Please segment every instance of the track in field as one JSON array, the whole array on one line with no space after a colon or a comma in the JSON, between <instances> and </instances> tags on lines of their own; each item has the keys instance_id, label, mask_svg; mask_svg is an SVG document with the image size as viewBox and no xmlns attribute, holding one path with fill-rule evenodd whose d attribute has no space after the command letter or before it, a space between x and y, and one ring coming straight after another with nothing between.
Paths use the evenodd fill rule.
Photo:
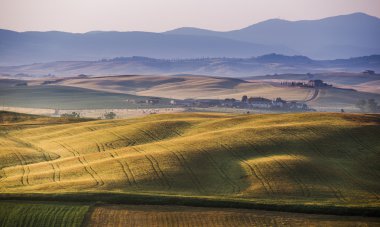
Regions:
<instances>
[{"instance_id":1,"label":"track in field","mask_svg":"<svg viewBox=\"0 0 380 227\"><path fill-rule=\"evenodd\" d=\"M16 143L7 148L4 160L14 155L14 164L0 163L1 168L0 191L21 192L35 190L58 192L72 190L70 183L74 182L76 190L87 190L125 193L134 192L192 196L214 196L232 199L261 199L275 202L280 199L302 201L327 200L341 204L378 204L380 196L378 192L380 172L377 163L380 152L380 145L375 138L380 132L377 115L314 114L255 115L180 114L167 116L159 115L130 120L96 121L55 126L42 126L25 130L16 130L3 139L9 139L9 144ZM11 146L19 147L13 151Z\"/></svg>"}]
</instances>

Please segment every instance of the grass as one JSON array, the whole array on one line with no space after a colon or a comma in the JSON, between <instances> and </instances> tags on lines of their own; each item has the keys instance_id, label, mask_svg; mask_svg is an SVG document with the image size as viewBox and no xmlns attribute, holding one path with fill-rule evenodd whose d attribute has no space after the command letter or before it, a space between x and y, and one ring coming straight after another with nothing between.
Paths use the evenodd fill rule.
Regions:
<instances>
[{"instance_id":1,"label":"grass","mask_svg":"<svg viewBox=\"0 0 380 227\"><path fill-rule=\"evenodd\" d=\"M162 97L183 99L188 98L201 98L205 99L212 98L216 99L233 98L240 100L243 95L254 96L258 96L273 99L280 97L286 100L291 100L304 101L310 99L316 90L312 88L306 88L281 86L268 82L262 81L248 82L243 80L228 78L190 75L184 76L151 76L137 75L135 76L120 76L102 77L80 78L70 78L62 80L59 84L63 85L86 88L111 92L129 93L133 91L138 95L151 96L158 96ZM357 112L358 110L355 105L359 99L374 99L380 102L380 95L376 94L336 88L323 88L315 100L306 102L308 105L321 111L340 112L341 107L347 111L352 112ZM353 76L337 75L336 73L335 77L341 80L356 78L360 75ZM307 76L303 79L310 80L306 74L300 77ZM295 75L286 75L292 77Z\"/></svg>"},{"instance_id":2,"label":"grass","mask_svg":"<svg viewBox=\"0 0 380 227\"><path fill-rule=\"evenodd\" d=\"M34 226L38 227L43 226L71 226L69 227L81 226L85 215L88 210L89 206L83 205L72 205L53 203L48 204L40 203L36 203L24 202L20 203L6 202L0 202L0 226L4 227L13 226L11 227L24 226Z\"/></svg>"},{"instance_id":3,"label":"grass","mask_svg":"<svg viewBox=\"0 0 380 227\"><path fill-rule=\"evenodd\" d=\"M13 201L0 202L0 226L99 226L285 226L362 226L374 226L380 224L379 219L364 217L355 217L324 215L316 215L293 213L266 211L228 208L174 206L170 205L113 205L77 203L38 202L26 201L19 202Z\"/></svg>"},{"instance_id":4,"label":"grass","mask_svg":"<svg viewBox=\"0 0 380 227\"><path fill-rule=\"evenodd\" d=\"M116 109L123 108L151 108L166 107L170 106L170 99L161 99L161 104L157 105L151 105L143 103L131 103L126 101L127 99L146 102L145 101L148 97L139 96L98 91L88 89L62 86L43 86L40 85L36 86L12 87L4 87L0 89L0 105L18 107L41 108L64 109L97 109L112 108Z\"/></svg>"},{"instance_id":5,"label":"grass","mask_svg":"<svg viewBox=\"0 0 380 227\"><path fill-rule=\"evenodd\" d=\"M318 108L335 109L340 107L343 108L347 108L347 110L354 109L356 108L355 105L359 100L364 99L364 100L371 99L375 99L378 103L380 100L380 95L372 93L364 92L360 92L347 89L328 88L326 89L321 89L317 98L309 103L311 106Z\"/></svg>"},{"instance_id":6,"label":"grass","mask_svg":"<svg viewBox=\"0 0 380 227\"><path fill-rule=\"evenodd\" d=\"M326 216L322 215L309 215L288 213L238 209L197 208L192 207L170 206L98 206L93 211L89 222L90 226L169 226L363 226L379 224L379 220L356 217Z\"/></svg>"},{"instance_id":7,"label":"grass","mask_svg":"<svg viewBox=\"0 0 380 227\"><path fill-rule=\"evenodd\" d=\"M261 96L269 98L274 98L281 97L288 100L304 100L312 89L306 89L283 87L274 86L265 82L260 82L250 83L246 81L238 79L208 76L186 75L176 76L137 75L133 76L112 76L84 78L71 78L65 79L60 82L61 85L71 86L113 92L129 93L134 92L138 95L149 96L155 96L180 99L191 98L195 98L206 99L210 98L217 99L232 98L241 99L242 95L255 96Z\"/></svg>"},{"instance_id":8,"label":"grass","mask_svg":"<svg viewBox=\"0 0 380 227\"><path fill-rule=\"evenodd\" d=\"M375 215L379 213L380 142L378 136L380 132L380 115L314 113L249 115L198 113L172 114L152 115L142 118L123 120L103 120L32 127L12 128L0 136L0 190L3 198L29 198L71 201L76 199L86 201L116 202L153 204L166 203L194 205L248 207L321 213L366 214Z\"/></svg>"}]
</instances>

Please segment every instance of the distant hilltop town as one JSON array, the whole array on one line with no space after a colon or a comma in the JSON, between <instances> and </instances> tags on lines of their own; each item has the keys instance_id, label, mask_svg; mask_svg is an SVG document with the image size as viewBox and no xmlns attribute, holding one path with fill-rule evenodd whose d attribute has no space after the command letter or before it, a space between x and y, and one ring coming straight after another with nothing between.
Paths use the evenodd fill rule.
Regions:
<instances>
[{"instance_id":1,"label":"distant hilltop town","mask_svg":"<svg viewBox=\"0 0 380 227\"><path fill-rule=\"evenodd\" d=\"M302 87L315 88L332 87L332 85L326 83L321 80L317 79L318 80L310 80L307 82L297 82L291 81L281 82L281 85L286 86L293 86Z\"/></svg>"}]
</instances>

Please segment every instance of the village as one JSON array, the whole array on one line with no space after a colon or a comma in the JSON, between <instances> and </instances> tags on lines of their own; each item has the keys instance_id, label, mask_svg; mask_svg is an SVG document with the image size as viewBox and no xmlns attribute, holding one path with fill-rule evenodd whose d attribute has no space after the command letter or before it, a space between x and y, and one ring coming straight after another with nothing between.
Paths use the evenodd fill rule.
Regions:
<instances>
[{"instance_id":1,"label":"village","mask_svg":"<svg viewBox=\"0 0 380 227\"><path fill-rule=\"evenodd\" d=\"M310 88L323 88L332 87L332 85L330 84L328 84L321 80L317 79L318 80L309 80L308 82L290 81L281 82L280 84L283 86L301 87Z\"/></svg>"},{"instance_id":2,"label":"village","mask_svg":"<svg viewBox=\"0 0 380 227\"><path fill-rule=\"evenodd\" d=\"M239 100L232 98L227 98L223 100L215 99L195 99L175 100L171 100L171 104L176 106L187 107L197 107L202 108L221 107L226 108L247 109L257 109L277 111L287 111L291 112L308 111L315 111L308 107L305 103L294 101L287 101L279 97L273 100L262 97L249 97L245 95Z\"/></svg>"}]
</instances>

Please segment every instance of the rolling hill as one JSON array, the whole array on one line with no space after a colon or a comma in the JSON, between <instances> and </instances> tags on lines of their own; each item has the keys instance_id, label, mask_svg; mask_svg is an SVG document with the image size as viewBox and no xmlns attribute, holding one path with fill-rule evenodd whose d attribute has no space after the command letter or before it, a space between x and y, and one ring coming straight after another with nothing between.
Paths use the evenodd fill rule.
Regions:
<instances>
[{"instance_id":1,"label":"rolling hill","mask_svg":"<svg viewBox=\"0 0 380 227\"><path fill-rule=\"evenodd\" d=\"M363 92L375 93L379 94L380 92L379 86L380 80L380 75L378 74L357 73L343 72L332 72L328 73L322 73L294 74L296 73L288 74L280 74L260 76L256 76L252 77L244 78L245 80L260 81L278 82L291 81L301 81L306 82L310 80L314 80L319 79L329 84L331 84L337 87L344 88L352 89Z\"/></svg>"},{"instance_id":2,"label":"rolling hill","mask_svg":"<svg viewBox=\"0 0 380 227\"><path fill-rule=\"evenodd\" d=\"M119 75L132 74L147 75L158 74L162 75L185 74L237 77L245 78L243 77L260 76L270 74L287 74L326 73L343 72L360 73L366 70L380 71L380 55L365 56L347 59L327 60L314 60L304 56L290 56L275 54L262 55L262 56L247 58L204 58L182 59L158 59L143 57L122 57L92 61L62 61L14 66L0 66L0 75L6 76L15 79L23 78L46 77L52 76L61 77L70 77L81 74L97 76L108 75Z\"/></svg>"},{"instance_id":3,"label":"rolling hill","mask_svg":"<svg viewBox=\"0 0 380 227\"><path fill-rule=\"evenodd\" d=\"M231 98L240 99L243 95L263 97L273 99L280 97L287 100L294 100L302 102L306 101L308 105L321 111L340 111L341 107L349 111L359 111L355 108L355 104L361 99L368 99L372 98L380 102L380 95L361 91L356 91L351 89L331 88L324 88L318 89L318 95L313 98L316 92L315 88L308 88L281 86L279 83L258 80L250 81L242 79L188 75L163 76L149 75L126 75L124 76L112 76L100 77L80 78L76 77L57 80L56 85L78 87L109 92L116 92L146 96L155 96L180 99L190 98L207 99L213 98L218 99ZM295 76L279 75L278 79L290 79L300 80L300 77ZM340 80L354 80L350 75L345 77L340 76ZM273 77L260 77L259 79L268 79ZM310 76L303 75L303 79ZM360 81L359 77L356 81Z\"/></svg>"},{"instance_id":4,"label":"rolling hill","mask_svg":"<svg viewBox=\"0 0 380 227\"><path fill-rule=\"evenodd\" d=\"M217 77L194 75L175 75L171 76L149 75L127 75L115 76L51 78L41 78L29 80L0 80L0 105L11 111L40 114L54 114L54 109L65 110L82 111L83 116L97 117L109 109L119 110L118 116L136 116L145 109L155 109L159 108L168 110L177 107L170 104L171 99L219 99L234 98L239 100L245 95L255 97L264 97L272 100L280 97L285 100L303 102L318 111L339 112L343 109L347 112L357 112L361 111L355 106L359 100L373 99L380 103L380 94L367 92L372 91L378 80L377 75L372 75L341 73L334 74L292 74L258 77L252 77L256 80L251 80L223 77ZM327 82L334 82L334 87L313 88L281 85L280 82L289 80L294 81L313 79L324 79L327 78ZM159 104L146 104L148 97L161 97ZM184 111L184 108L177 108L175 112ZM358 91L351 89L357 87L362 89ZM364 87L363 82L371 82ZM11 108L19 108L30 108L24 110Z\"/></svg>"},{"instance_id":5,"label":"rolling hill","mask_svg":"<svg viewBox=\"0 0 380 227\"><path fill-rule=\"evenodd\" d=\"M147 117L125 120L104 120L48 125L26 125L22 127L22 122L18 121L19 127L10 127L10 122L5 125L0 136L0 192L2 196L23 195L27 197L32 193L39 195L67 195L67 200L93 201L94 197L106 201L108 195L116 195L116 201L123 201L124 195L139 202L139 195L143 196L140 201L157 201L154 196L165 197L187 201L193 198L208 198L214 201L222 200L235 201L258 202L265 204L297 205L303 207L325 206L356 207L379 209L379 157L380 145L378 139L380 119L378 115L336 114L310 113L306 114L252 115L201 114L181 114L153 115Z\"/></svg>"},{"instance_id":6,"label":"rolling hill","mask_svg":"<svg viewBox=\"0 0 380 227\"><path fill-rule=\"evenodd\" d=\"M134 95L100 91L90 89L66 86L53 86L47 85L25 86L0 86L0 105L5 106L35 108L62 109L128 109L147 108L170 107L170 100L164 98L160 99L160 104L155 105L147 104L146 101L149 97L140 96ZM134 100L134 102L128 102L128 100Z\"/></svg>"}]
</instances>

